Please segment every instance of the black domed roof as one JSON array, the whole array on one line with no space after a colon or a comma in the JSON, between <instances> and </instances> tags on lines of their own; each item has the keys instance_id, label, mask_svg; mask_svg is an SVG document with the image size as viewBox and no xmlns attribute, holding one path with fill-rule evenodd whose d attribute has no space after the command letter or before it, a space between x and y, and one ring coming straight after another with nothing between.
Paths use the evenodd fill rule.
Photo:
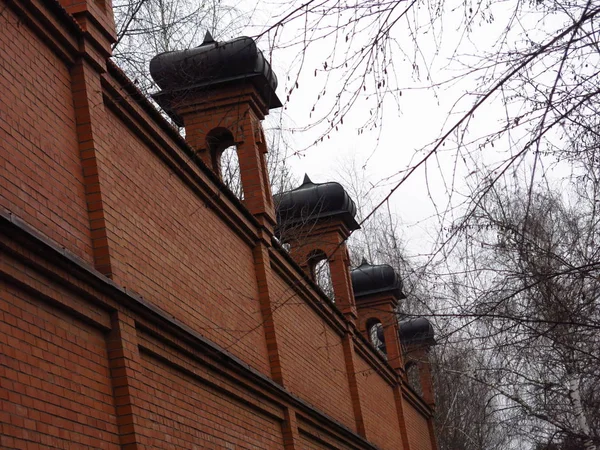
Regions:
<instances>
[{"instance_id":1,"label":"black domed roof","mask_svg":"<svg viewBox=\"0 0 600 450\"><path fill-rule=\"evenodd\" d=\"M160 103L161 94L195 88L207 87L243 79L252 82L259 91L270 109L282 106L275 92L277 85L277 78L268 62L251 37L241 37L225 42L216 42L208 32L203 42L199 47L178 51L167 52L156 55L150 62L150 72L154 80L164 93L155 94L155 99Z\"/></svg>"},{"instance_id":2,"label":"black domed roof","mask_svg":"<svg viewBox=\"0 0 600 450\"><path fill-rule=\"evenodd\" d=\"M412 319L400 322L399 333L401 342L406 345L423 344L427 344L431 345L435 344L435 335L433 327L429 320L420 316L419 318Z\"/></svg>"},{"instance_id":3,"label":"black domed roof","mask_svg":"<svg viewBox=\"0 0 600 450\"><path fill-rule=\"evenodd\" d=\"M277 219L280 228L307 223L320 219L340 216L350 230L357 230L359 226L355 219L356 211L356 205L339 183L333 182L314 184L306 174L302 185L295 189L275 196Z\"/></svg>"},{"instance_id":4,"label":"black domed roof","mask_svg":"<svg viewBox=\"0 0 600 450\"><path fill-rule=\"evenodd\" d=\"M379 293L389 292L391 291L396 298L401 299L406 298L402 292L402 281L391 266L387 265L371 265L364 259L362 264L351 271L351 277L355 299L362 297Z\"/></svg>"}]
</instances>

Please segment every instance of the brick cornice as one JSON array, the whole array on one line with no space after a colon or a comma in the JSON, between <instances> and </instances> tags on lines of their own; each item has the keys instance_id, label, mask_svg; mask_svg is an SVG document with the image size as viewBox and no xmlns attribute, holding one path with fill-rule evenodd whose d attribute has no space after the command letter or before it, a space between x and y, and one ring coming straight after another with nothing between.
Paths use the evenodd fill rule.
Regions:
<instances>
[{"instance_id":1,"label":"brick cornice","mask_svg":"<svg viewBox=\"0 0 600 450\"><path fill-rule=\"evenodd\" d=\"M83 35L83 31L71 15L55 0L6 0L7 5L14 10L25 23L64 61L68 64L73 63L79 51L79 40Z\"/></svg>"},{"instance_id":2,"label":"brick cornice","mask_svg":"<svg viewBox=\"0 0 600 450\"><path fill-rule=\"evenodd\" d=\"M105 33L101 32L97 21L86 13L87 29L83 29L80 23L62 6L58 0L7 0L7 3L19 16L42 40L54 52L69 66L82 57L90 63L100 72L105 72L107 59L110 55L110 47L106 47L109 40Z\"/></svg>"}]
</instances>

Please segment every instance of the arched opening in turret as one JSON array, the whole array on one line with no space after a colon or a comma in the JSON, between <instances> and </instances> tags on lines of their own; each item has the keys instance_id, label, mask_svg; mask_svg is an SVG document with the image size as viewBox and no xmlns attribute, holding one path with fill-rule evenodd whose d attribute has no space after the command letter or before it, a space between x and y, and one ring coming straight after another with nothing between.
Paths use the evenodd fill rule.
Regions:
<instances>
[{"instance_id":1,"label":"arched opening in turret","mask_svg":"<svg viewBox=\"0 0 600 450\"><path fill-rule=\"evenodd\" d=\"M213 172L218 175L227 187L242 201L244 197L243 188L241 181L239 159L236 145L232 133L225 128L220 127L212 130L206 137L206 144L209 151Z\"/></svg>"},{"instance_id":2,"label":"arched opening in turret","mask_svg":"<svg viewBox=\"0 0 600 450\"><path fill-rule=\"evenodd\" d=\"M418 364L414 361L410 361L405 364L405 368L408 384L416 391L421 395L423 394L423 390L421 385L420 374Z\"/></svg>"},{"instance_id":3,"label":"arched opening in turret","mask_svg":"<svg viewBox=\"0 0 600 450\"><path fill-rule=\"evenodd\" d=\"M220 172L222 181L226 184L229 189L235 194L238 199L243 200L244 198L243 187L241 181L239 159L236 146L230 146L222 151L220 159Z\"/></svg>"},{"instance_id":4,"label":"arched opening in turret","mask_svg":"<svg viewBox=\"0 0 600 450\"><path fill-rule=\"evenodd\" d=\"M311 277L328 297L328 298L335 302L335 299L329 262L326 254L321 250L315 250L309 255L308 262L309 273Z\"/></svg>"},{"instance_id":5,"label":"arched opening in turret","mask_svg":"<svg viewBox=\"0 0 600 450\"><path fill-rule=\"evenodd\" d=\"M385 343L384 329L382 324L380 320L376 318L371 318L367 320L366 325L367 335L369 340L375 349L385 356L387 356L386 344Z\"/></svg>"}]
</instances>

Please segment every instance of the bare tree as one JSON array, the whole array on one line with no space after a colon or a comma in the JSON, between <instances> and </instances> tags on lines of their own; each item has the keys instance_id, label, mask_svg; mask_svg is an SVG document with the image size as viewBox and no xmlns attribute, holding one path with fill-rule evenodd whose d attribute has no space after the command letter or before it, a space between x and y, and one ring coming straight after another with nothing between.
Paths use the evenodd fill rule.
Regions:
<instances>
[{"instance_id":1,"label":"bare tree","mask_svg":"<svg viewBox=\"0 0 600 450\"><path fill-rule=\"evenodd\" d=\"M531 444L546 442L553 436L563 439L580 439L585 449L597 449L600 436L598 425L600 414L597 400L600 388L600 339L600 263L598 197L586 198L580 185L570 200L565 189L561 194L546 190L510 189L506 186L501 190L495 188L461 226L460 233L464 240L464 251L461 255L463 272L460 301L454 311L470 327L468 336L488 354L485 364L472 374L473 378L489 385L503 398L506 421L520 430L522 439L531 439ZM587 185L596 194L598 186L596 182ZM568 200L576 201L571 207Z\"/></svg>"},{"instance_id":2,"label":"bare tree","mask_svg":"<svg viewBox=\"0 0 600 450\"><path fill-rule=\"evenodd\" d=\"M275 49L297 47L297 76L290 76L287 88L288 97L304 89L298 82L314 72L315 81L324 87L315 94L312 126L320 127L320 139L343 128L345 120L355 112L352 133L382 126L386 101L393 99L400 105L404 81L410 73L418 88L438 91L446 86L459 83L458 93L441 134L431 136L431 144L417 151L410 167L400 167L386 180L396 184L371 210L384 208L387 200L416 170L443 153L455 162L439 169L450 198L461 181L453 177L473 170L473 164L483 158L490 169L482 183L487 187L465 202L465 208L474 208L502 175L528 169L528 190L533 188L535 178L558 160L564 162L589 158L595 147L572 144L597 137L600 52L597 18L600 13L600 2L596 0L567 2L549 1L502 3L484 1L418 0L408 2L369 0L365 2L321 1L309 1L291 4L265 32ZM436 73L447 64L456 71L445 79ZM480 37L490 42L489 51L471 44ZM305 55L318 46L321 60L316 62ZM440 226L445 226L445 213L441 211ZM440 240L438 246L448 245L447 240ZM288 28L296 29L297 33L285 33ZM456 42L453 49L446 41ZM447 56L450 62L437 60ZM456 205L449 201L448 210Z\"/></svg>"},{"instance_id":3,"label":"bare tree","mask_svg":"<svg viewBox=\"0 0 600 450\"><path fill-rule=\"evenodd\" d=\"M411 258L401 236L402 225L399 218L387 204L385 208L378 210L369 221L364 223L362 229L355 231L348 242L354 266L358 266L363 257L376 264L390 264L401 276L407 298L401 301L398 310L398 319L403 320L423 316L428 317L438 331L437 344L429 354L433 377L436 402L435 413L439 450L485 450L510 448L510 436L503 424L504 416L498 409L497 394L491 386L474 378L472 372L483 365L484 355L465 333L446 333L452 329L461 327L460 318L435 314L439 311L433 280L437 278L429 265L422 266L419 258ZM352 198L356 199L359 220L371 210L376 201L374 188L363 169L353 159L342 163L338 170L338 178L342 181ZM418 393L421 389L418 373L408 369L408 382ZM377 348L377 329L373 327L371 340Z\"/></svg>"},{"instance_id":4,"label":"bare tree","mask_svg":"<svg viewBox=\"0 0 600 450\"><path fill-rule=\"evenodd\" d=\"M470 343L443 342L438 344L431 355L433 372L436 407L436 427L439 450L498 450L511 448L511 434L507 432L497 394L490 385L475 379L471 373L483 364L481 351Z\"/></svg>"}]
</instances>

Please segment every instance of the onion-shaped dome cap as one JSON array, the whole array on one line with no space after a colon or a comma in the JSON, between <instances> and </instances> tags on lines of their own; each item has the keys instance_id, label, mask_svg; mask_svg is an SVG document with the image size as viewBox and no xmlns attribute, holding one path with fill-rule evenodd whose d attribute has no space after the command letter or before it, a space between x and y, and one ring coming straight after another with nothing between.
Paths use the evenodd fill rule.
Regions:
<instances>
[{"instance_id":1,"label":"onion-shaped dome cap","mask_svg":"<svg viewBox=\"0 0 600 450\"><path fill-rule=\"evenodd\" d=\"M406 345L424 344L429 345L435 345L435 335L433 327L428 319L421 317L413 319L407 320L400 322L399 331L399 336L402 343Z\"/></svg>"},{"instance_id":2,"label":"onion-shaped dome cap","mask_svg":"<svg viewBox=\"0 0 600 450\"><path fill-rule=\"evenodd\" d=\"M317 220L336 216L340 216L350 231L360 228L355 219L356 211L356 206L354 202L339 183L333 182L314 184L306 174L303 183L297 188L275 196L276 210L279 229L292 226L311 223Z\"/></svg>"},{"instance_id":3,"label":"onion-shaped dome cap","mask_svg":"<svg viewBox=\"0 0 600 450\"><path fill-rule=\"evenodd\" d=\"M270 65L251 37L241 37L225 42L216 42L207 31L204 41L199 47L178 51L165 52L157 55L150 61L150 72L154 80L164 93L212 86L227 83L238 80L245 79L253 83L270 109L282 106L275 92L278 83L277 78ZM161 97L161 93L155 96L156 101Z\"/></svg>"},{"instance_id":4,"label":"onion-shaped dome cap","mask_svg":"<svg viewBox=\"0 0 600 450\"><path fill-rule=\"evenodd\" d=\"M351 271L351 278L355 299L362 297L380 293L390 292L398 299L406 298L402 291L402 282L400 278L391 266L387 265L372 265L363 259L361 265Z\"/></svg>"}]
</instances>

